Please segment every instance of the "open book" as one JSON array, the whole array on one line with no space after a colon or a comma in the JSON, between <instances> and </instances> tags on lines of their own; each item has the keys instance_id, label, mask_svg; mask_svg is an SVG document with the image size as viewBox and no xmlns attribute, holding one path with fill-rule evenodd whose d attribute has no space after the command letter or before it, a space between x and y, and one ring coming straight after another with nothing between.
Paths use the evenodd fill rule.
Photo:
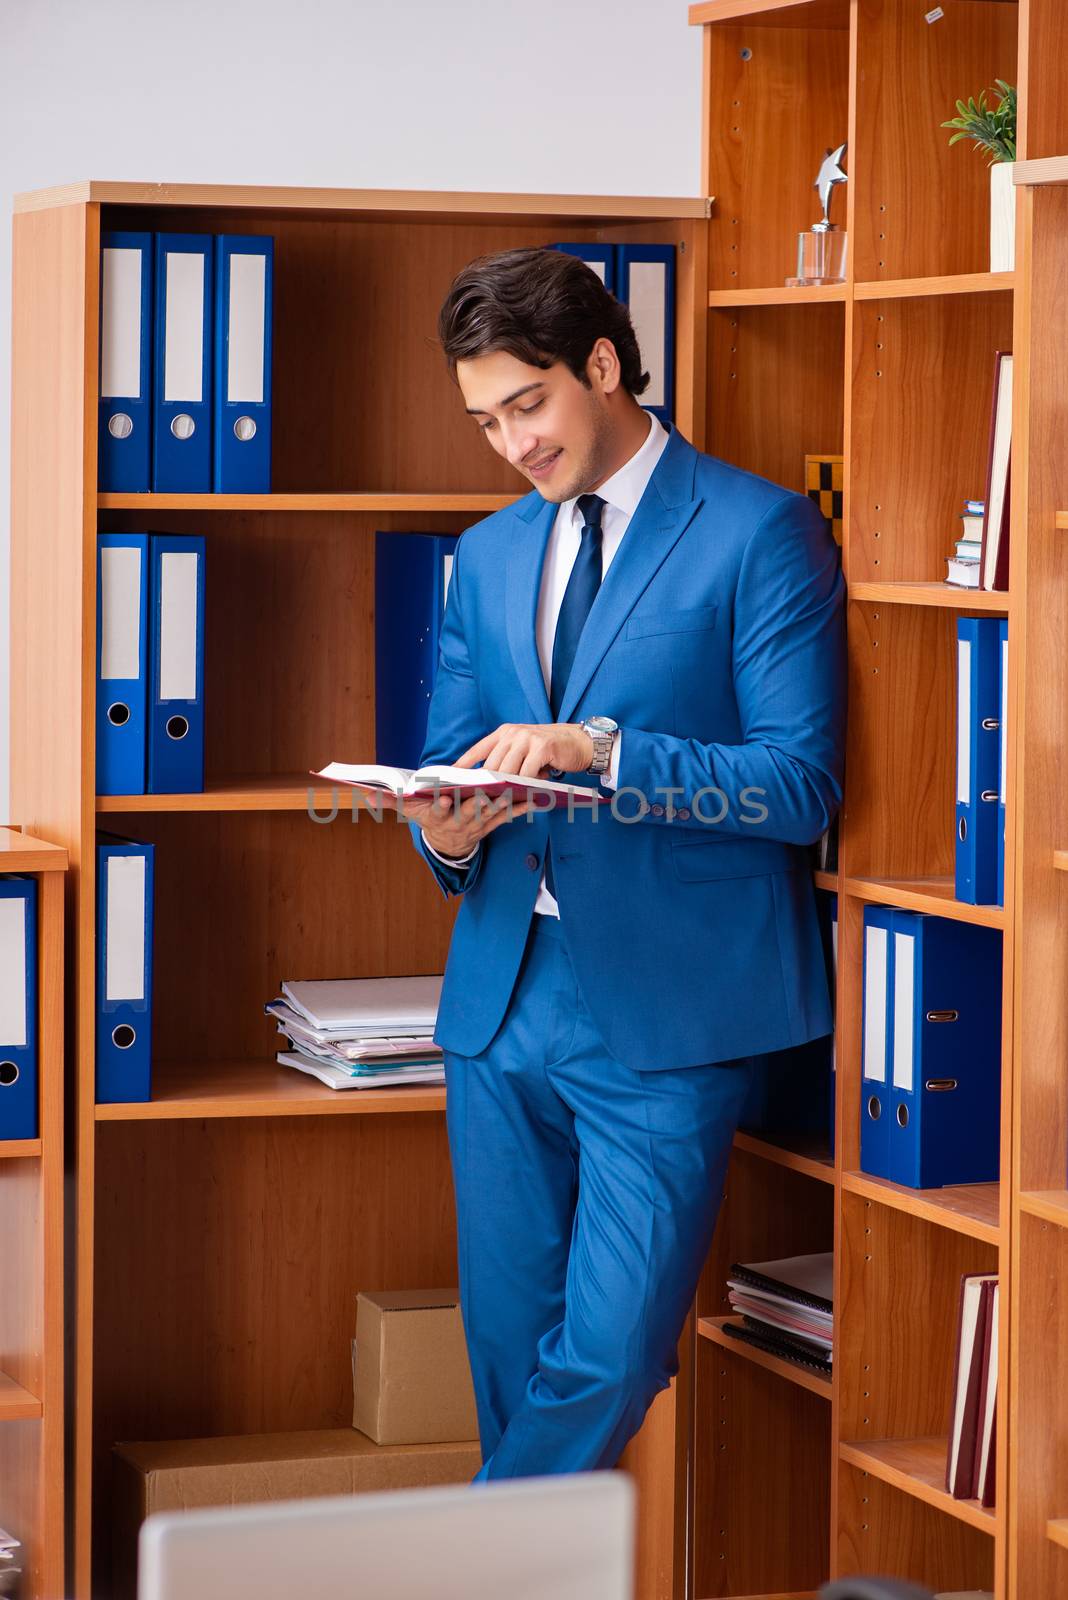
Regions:
<instances>
[{"instance_id":1,"label":"open book","mask_svg":"<svg viewBox=\"0 0 1068 1600\"><path fill-rule=\"evenodd\" d=\"M372 764L350 765L334 762L312 775L332 784L345 785L384 797L433 798L442 790L459 789L495 797L509 791L517 801L533 795L537 808L547 810L568 805L569 797L574 805L595 805L609 801L611 796L598 789L529 776L523 777L482 768L466 768L445 764L429 765L416 770Z\"/></svg>"}]
</instances>

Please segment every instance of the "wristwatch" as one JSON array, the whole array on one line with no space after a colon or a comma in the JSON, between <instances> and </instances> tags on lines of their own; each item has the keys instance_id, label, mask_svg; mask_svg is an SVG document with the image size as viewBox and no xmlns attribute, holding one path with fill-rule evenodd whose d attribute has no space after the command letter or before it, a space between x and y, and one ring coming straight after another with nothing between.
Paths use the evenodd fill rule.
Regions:
<instances>
[{"instance_id":1,"label":"wristwatch","mask_svg":"<svg viewBox=\"0 0 1068 1600\"><path fill-rule=\"evenodd\" d=\"M611 718L604 716L593 716L583 720L580 725L591 737L594 747L594 756L586 771L591 774L599 776L607 772L609 768L615 736L618 731L618 724Z\"/></svg>"}]
</instances>

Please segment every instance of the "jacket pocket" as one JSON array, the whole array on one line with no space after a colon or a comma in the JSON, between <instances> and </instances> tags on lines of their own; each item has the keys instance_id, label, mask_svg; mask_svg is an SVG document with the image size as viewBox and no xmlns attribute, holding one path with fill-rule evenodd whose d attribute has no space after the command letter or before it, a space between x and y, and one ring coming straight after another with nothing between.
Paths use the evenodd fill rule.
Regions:
<instances>
[{"instance_id":1,"label":"jacket pocket","mask_svg":"<svg viewBox=\"0 0 1068 1600\"><path fill-rule=\"evenodd\" d=\"M627 621L624 638L633 639L652 635L684 632L705 632L714 628L718 609L717 604L699 607L661 611L645 611L632 615Z\"/></svg>"}]
</instances>

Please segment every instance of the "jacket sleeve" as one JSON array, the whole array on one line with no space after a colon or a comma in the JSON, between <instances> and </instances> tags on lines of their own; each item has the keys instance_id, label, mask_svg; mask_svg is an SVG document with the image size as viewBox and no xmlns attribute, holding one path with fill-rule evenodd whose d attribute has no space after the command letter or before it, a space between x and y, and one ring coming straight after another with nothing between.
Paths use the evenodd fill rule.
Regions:
<instances>
[{"instance_id":1,"label":"jacket sleeve","mask_svg":"<svg viewBox=\"0 0 1068 1600\"><path fill-rule=\"evenodd\" d=\"M619 792L634 788L650 804L658 798L654 790L673 790L663 817L641 816L647 825L704 829L712 834L808 844L820 838L841 803L844 767L846 703L845 589L839 551L814 503L791 491L769 509L751 536L741 560L733 610L732 667L743 738L739 744L707 743L624 726L620 739ZM636 797L634 809L619 802L620 815L644 813L642 801ZM690 815L680 821L678 808L688 808Z\"/></svg>"},{"instance_id":2,"label":"jacket sleeve","mask_svg":"<svg viewBox=\"0 0 1068 1600\"><path fill-rule=\"evenodd\" d=\"M463 620L462 598L464 585L461 555L464 543L463 536L457 544L440 637L437 671L429 708L427 734L418 765L451 763L486 733ZM427 863L446 898L470 891L480 874L484 852L481 841L471 862L455 866L448 865L430 849L417 823L408 823L415 847Z\"/></svg>"}]
</instances>

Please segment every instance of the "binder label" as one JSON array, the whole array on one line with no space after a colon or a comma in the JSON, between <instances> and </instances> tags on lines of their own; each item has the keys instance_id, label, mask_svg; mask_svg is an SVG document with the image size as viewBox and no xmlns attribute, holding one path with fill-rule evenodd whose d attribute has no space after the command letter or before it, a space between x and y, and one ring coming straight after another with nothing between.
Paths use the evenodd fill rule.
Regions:
<instances>
[{"instance_id":1,"label":"binder label","mask_svg":"<svg viewBox=\"0 0 1068 1600\"><path fill-rule=\"evenodd\" d=\"M141 249L108 247L102 250L102 308L101 397L141 398L141 287L143 266Z\"/></svg>"},{"instance_id":2,"label":"binder label","mask_svg":"<svg viewBox=\"0 0 1068 1600\"><path fill-rule=\"evenodd\" d=\"M227 397L230 402L264 403L266 259L262 254L234 254L230 258L229 307L229 329Z\"/></svg>"},{"instance_id":3,"label":"binder label","mask_svg":"<svg viewBox=\"0 0 1068 1600\"><path fill-rule=\"evenodd\" d=\"M24 898L0 898L0 1045L6 1048L28 1045L28 1026L26 1002L26 902Z\"/></svg>"},{"instance_id":4,"label":"binder label","mask_svg":"<svg viewBox=\"0 0 1068 1600\"><path fill-rule=\"evenodd\" d=\"M887 937L887 928L871 926L866 929L865 954L865 996L864 1019L863 1076L866 1080L886 1082Z\"/></svg>"},{"instance_id":5,"label":"binder label","mask_svg":"<svg viewBox=\"0 0 1068 1600\"><path fill-rule=\"evenodd\" d=\"M205 258L201 252L166 252L166 289L164 379L164 402L199 403L203 398L203 366Z\"/></svg>"},{"instance_id":6,"label":"binder label","mask_svg":"<svg viewBox=\"0 0 1068 1600\"><path fill-rule=\"evenodd\" d=\"M971 642L966 639L958 639L957 725L957 804L969 804L971 797L970 753L971 688Z\"/></svg>"},{"instance_id":7,"label":"binder label","mask_svg":"<svg viewBox=\"0 0 1068 1600\"><path fill-rule=\"evenodd\" d=\"M140 674L141 643L140 638L141 608L141 552L139 548L106 546L101 549L101 679L136 680Z\"/></svg>"},{"instance_id":8,"label":"binder label","mask_svg":"<svg viewBox=\"0 0 1068 1600\"><path fill-rule=\"evenodd\" d=\"M1006 802L1007 788L1006 774L1007 752L1007 703L1008 673L1008 639L1001 639L1001 661L999 751L999 801L1003 806Z\"/></svg>"},{"instance_id":9,"label":"binder label","mask_svg":"<svg viewBox=\"0 0 1068 1600\"><path fill-rule=\"evenodd\" d=\"M107 885L105 998L109 1001L128 1001L145 1000L145 989L146 859L143 855L111 856L107 862Z\"/></svg>"},{"instance_id":10,"label":"binder label","mask_svg":"<svg viewBox=\"0 0 1068 1600\"><path fill-rule=\"evenodd\" d=\"M893 1051L893 1086L911 1093L914 1086L914 992L915 938L911 935L895 933L895 985Z\"/></svg>"},{"instance_id":11,"label":"binder label","mask_svg":"<svg viewBox=\"0 0 1068 1600\"><path fill-rule=\"evenodd\" d=\"M628 302L644 368L648 370L650 381L646 391L638 398L642 406L664 407L667 403L665 388L665 357L667 282L667 268L663 262L632 262L629 267L629 285Z\"/></svg>"},{"instance_id":12,"label":"binder label","mask_svg":"<svg viewBox=\"0 0 1068 1600\"><path fill-rule=\"evenodd\" d=\"M160 631L158 685L158 700L194 700L197 695L197 595L198 554L164 551L160 559Z\"/></svg>"}]
</instances>

